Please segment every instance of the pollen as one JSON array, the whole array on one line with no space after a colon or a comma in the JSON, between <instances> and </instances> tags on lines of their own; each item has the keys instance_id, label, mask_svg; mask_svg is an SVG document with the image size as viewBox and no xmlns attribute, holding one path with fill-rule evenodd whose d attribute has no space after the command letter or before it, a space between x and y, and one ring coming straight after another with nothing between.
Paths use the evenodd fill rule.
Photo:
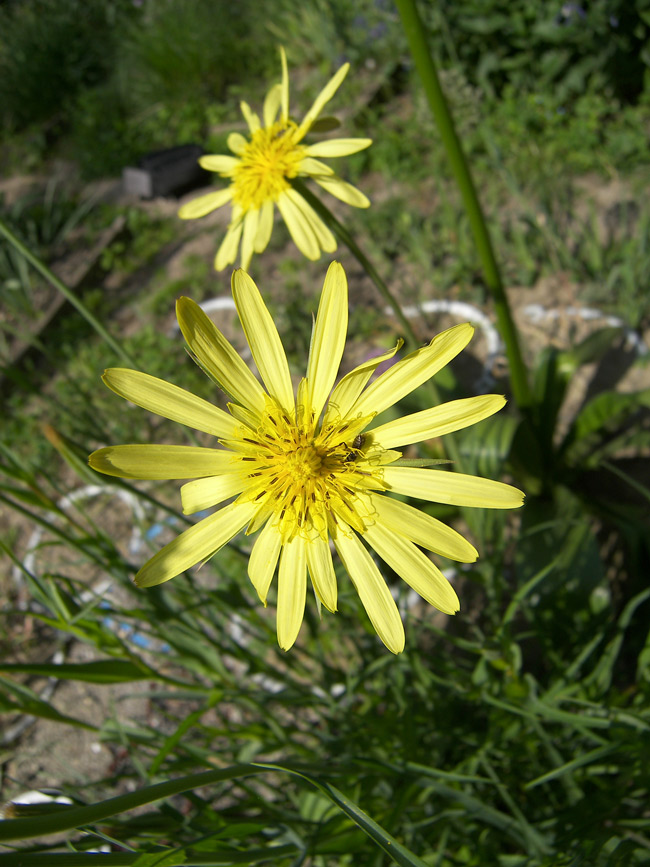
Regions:
<instances>
[{"instance_id":1,"label":"pollen","mask_svg":"<svg viewBox=\"0 0 650 867\"><path fill-rule=\"evenodd\" d=\"M280 195L290 187L289 179L294 178L298 175L300 165L305 156L305 147L295 142L297 126L294 122L280 120L270 127L257 129L253 134L250 141L239 156L239 161L232 174L234 185L233 202L241 207L243 212L260 208L265 201L277 201Z\"/></svg>"}]
</instances>

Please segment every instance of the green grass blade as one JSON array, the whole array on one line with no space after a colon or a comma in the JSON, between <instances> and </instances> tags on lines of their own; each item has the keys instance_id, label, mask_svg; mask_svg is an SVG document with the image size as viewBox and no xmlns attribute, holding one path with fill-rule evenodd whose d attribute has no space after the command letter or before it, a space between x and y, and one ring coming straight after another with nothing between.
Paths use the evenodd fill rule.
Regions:
<instances>
[{"instance_id":1,"label":"green grass blade","mask_svg":"<svg viewBox=\"0 0 650 867\"><path fill-rule=\"evenodd\" d=\"M288 773L303 779L317 788L340 809L401 867L427 867L424 861L403 846L383 828L371 818L337 788L305 772L292 769L281 765L255 763L256 767Z\"/></svg>"},{"instance_id":2,"label":"green grass blade","mask_svg":"<svg viewBox=\"0 0 650 867\"><path fill-rule=\"evenodd\" d=\"M500 333L506 346L514 397L520 409L529 406L531 401L527 371L521 352L517 330L513 320L485 218L478 197L472 175L459 138L428 47L426 33L414 0L396 0L396 4L413 59L424 88L431 111L434 117L468 216L477 250L480 257L486 284L493 298Z\"/></svg>"},{"instance_id":3,"label":"green grass blade","mask_svg":"<svg viewBox=\"0 0 650 867\"><path fill-rule=\"evenodd\" d=\"M26 714L93 731L100 731L97 727L84 721L65 714L60 713L47 702L39 698L34 692L24 685L16 684L4 678L0 678L0 712ZM13 701L7 696L13 696Z\"/></svg>"},{"instance_id":4,"label":"green grass blade","mask_svg":"<svg viewBox=\"0 0 650 867\"><path fill-rule=\"evenodd\" d=\"M0 664L0 671L8 673L24 673L38 676L53 677L63 680L71 680L99 684L109 684L130 682L140 680L164 679L154 670L143 664L137 664L127 660L107 659L84 663L40 664Z\"/></svg>"},{"instance_id":5,"label":"green grass blade","mask_svg":"<svg viewBox=\"0 0 650 867\"><path fill-rule=\"evenodd\" d=\"M199 852L175 850L171 855L167 852L142 854L135 852L113 853L68 852L62 853L20 853L0 854L0 867L144 867L145 863L151 867L164 867L168 865L188 867L225 867L236 864L248 865L263 862L270 862L296 855L297 850L293 843L241 851L217 852ZM171 857L170 861L160 860L161 857ZM158 858L159 860L139 860L146 858Z\"/></svg>"},{"instance_id":6,"label":"green grass blade","mask_svg":"<svg viewBox=\"0 0 650 867\"><path fill-rule=\"evenodd\" d=\"M136 363L124 349L108 332L74 293L36 256L12 233L2 220L0 220L0 233L24 259L28 261L55 289L62 294L71 305L75 307L97 333L116 354L120 358L132 367L137 367Z\"/></svg>"},{"instance_id":7,"label":"green grass blade","mask_svg":"<svg viewBox=\"0 0 650 867\"><path fill-rule=\"evenodd\" d=\"M620 745L618 743L602 746L583 754L548 772L524 784L524 789L528 790L542 784L556 779L579 768L594 762L619 750Z\"/></svg>"},{"instance_id":8,"label":"green grass blade","mask_svg":"<svg viewBox=\"0 0 650 867\"><path fill-rule=\"evenodd\" d=\"M246 764L233 766L223 769L197 773L143 788L134 792L104 800L94 804L81 807L74 807L56 814L42 817L7 820L0 822L0 841L31 838L76 828L109 818L119 813L203 786L263 773L266 768L259 766Z\"/></svg>"}]
</instances>

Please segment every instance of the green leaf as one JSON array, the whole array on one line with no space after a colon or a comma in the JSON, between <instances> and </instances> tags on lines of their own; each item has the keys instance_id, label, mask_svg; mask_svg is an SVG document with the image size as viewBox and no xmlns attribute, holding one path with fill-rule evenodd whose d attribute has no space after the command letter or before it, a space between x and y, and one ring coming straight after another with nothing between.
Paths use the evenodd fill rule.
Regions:
<instances>
[{"instance_id":1,"label":"green leaf","mask_svg":"<svg viewBox=\"0 0 650 867\"><path fill-rule=\"evenodd\" d=\"M14 702L6 695L0 694L0 711L11 713L20 713L47 719L55 722L59 722L93 731L99 731L98 727L73 717L60 713L48 703L42 700L31 690L26 686L16 684L4 678L0 678L0 686L9 696L13 696Z\"/></svg>"},{"instance_id":2,"label":"green leaf","mask_svg":"<svg viewBox=\"0 0 650 867\"><path fill-rule=\"evenodd\" d=\"M621 427L641 407L650 407L650 388L634 393L620 393L612 391L603 392L589 401L576 417L567 434L561 448L566 454L566 461L574 462L596 446L600 438L594 435Z\"/></svg>"},{"instance_id":3,"label":"green leaf","mask_svg":"<svg viewBox=\"0 0 650 867\"><path fill-rule=\"evenodd\" d=\"M535 426L541 439L544 450L550 453L559 410L564 399L570 374L570 366L562 363L566 361L555 347L546 347L542 352L534 374L533 390L535 421Z\"/></svg>"},{"instance_id":4,"label":"green leaf","mask_svg":"<svg viewBox=\"0 0 650 867\"><path fill-rule=\"evenodd\" d=\"M479 475L489 478L498 478L502 471L504 463L509 455L515 433L519 424L518 418L503 412L492 416L468 428L456 435L459 442L459 450L464 459L463 464L463 471Z\"/></svg>"},{"instance_id":5,"label":"green leaf","mask_svg":"<svg viewBox=\"0 0 650 867\"><path fill-rule=\"evenodd\" d=\"M43 428L44 435L80 479L87 484L104 484L104 477L89 467L88 463L88 456L87 451L47 423Z\"/></svg>"},{"instance_id":6,"label":"green leaf","mask_svg":"<svg viewBox=\"0 0 650 867\"><path fill-rule=\"evenodd\" d=\"M613 668L621 649L626 631L629 626L633 616L639 606L645 602L650 596L650 589L646 589L632 598L625 606L618 621L615 635L605 648L597 664L588 677L583 680L584 685L591 684L596 685L600 693L605 692L611 686Z\"/></svg>"},{"instance_id":7,"label":"green leaf","mask_svg":"<svg viewBox=\"0 0 650 867\"><path fill-rule=\"evenodd\" d=\"M561 766L554 769L524 784L524 789L528 790L542 784L557 779L566 774L586 765L599 761L615 752L619 749L619 744L608 744L596 748L586 753L580 755L572 759Z\"/></svg>"},{"instance_id":8,"label":"green leaf","mask_svg":"<svg viewBox=\"0 0 650 867\"><path fill-rule=\"evenodd\" d=\"M595 362L603 356L610 350L621 334L621 327L615 326L608 326L593 332L576 347L561 353L561 367L565 375L572 376L579 366Z\"/></svg>"},{"instance_id":9,"label":"green leaf","mask_svg":"<svg viewBox=\"0 0 650 867\"><path fill-rule=\"evenodd\" d=\"M310 128L310 133L320 132L318 133L330 132L339 128L340 128L341 124L339 120L332 116L321 116L313 122Z\"/></svg>"},{"instance_id":10,"label":"green leaf","mask_svg":"<svg viewBox=\"0 0 650 867\"><path fill-rule=\"evenodd\" d=\"M121 683L139 680L157 679L157 673L143 664L139 665L126 660L112 659L106 659L87 663L39 664L0 664L0 671L11 673L20 672L39 676L54 677L61 680L73 680L100 684Z\"/></svg>"},{"instance_id":11,"label":"green leaf","mask_svg":"<svg viewBox=\"0 0 650 867\"><path fill-rule=\"evenodd\" d=\"M555 610L556 622L563 616L570 617L577 606L587 605L590 594L603 578L604 572L592 524L580 500L568 489L558 485L550 498L530 497L522 514L522 525L518 535L516 553L517 572L520 587L532 581L536 575L544 574L546 578L536 587L543 605L537 609L540 613L546 603ZM549 573L548 564L553 564L554 568Z\"/></svg>"},{"instance_id":12,"label":"green leaf","mask_svg":"<svg viewBox=\"0 0 650 867\"><path fill-rule=\"evenodd\" d=\"M21 840L84 826L113 817L118 814L152 802L204 786L263 773L265 768L248 764L244 764L211 771L197 773L145 787L136 791L104 800L97 803L80 807L71 807L55 815L21 819L11 819L0 822L0 840Z\"/></svg>"},{"instance_id":13,"label":"green leaf","mask_svg":"<svg viewBox=\"0 0 650 867\"><path fill-rule=\"evenodd\" d=\"M348 816L381 848L401 867L427 867L424 861L403 846L383 828L372 819L350 799L335 787L305 772L280 765L255 763L255 767L278 771L291 774L307 781L317 788Z\"/></svg>"}]
</instances>

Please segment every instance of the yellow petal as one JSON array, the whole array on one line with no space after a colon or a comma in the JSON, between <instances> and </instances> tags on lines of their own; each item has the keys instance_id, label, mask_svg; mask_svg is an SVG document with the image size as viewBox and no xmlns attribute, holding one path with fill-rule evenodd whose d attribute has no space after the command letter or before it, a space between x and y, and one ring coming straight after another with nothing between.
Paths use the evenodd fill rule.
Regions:
<instances>
[{"instance_id":1,"label":"yellow petal","mask_svg":"<svg viewBox=\"0 0 650 867\"><path fill-rule=\"evenodd\" d=\"M109 388L122 397L151 412L201 431L220 437L233 437L237 431L237 424L231 416L204 400L183 389L152 376L137 371L120 368L113 368L105 371L102 379Z\"/></svg>"},{"instance_id":2,"label":"yellow petal","mask_svg":"<svg viewBox=\"0 0 650 867\"><path fill-rule=\"evenodd\" d=\"M320 249L314 231L309 223L288 195L289 191L285 191L278 197L277 205L294 242L302 254L312 261L318 260L320 254Z\"/></svg>"},{"instance_id":3,"label":"yellow petal","mask_svg":"<svg viewBox=\"0 0 650 867\"><path fill-rule=\"evenodd\" d=\"M255 431L259 425L260 419L258 412L253 412L239 404L228 402L227 406L229 411L233 417Z\"/></svg>"},{"instance_id":4,"label":"yellow petal","mask_svg":"<svg viewBox=\"0 0 650 867\"><path fill-rule=\"evenodd\" d=\"M328 542L318 535L307 543L307 561L309 572L314 589L318 599L329 611L333 612L337 611L337 583L330 550Z\"/></svg>"},{"instance_id":5,"label":"yellow petal","mask_svg":"<svg viewBox=\"0 0 650 867\"><path fill-rule=\"evenodd\" d=\"M253 546L248 565L248 573L251 581L256 590L261 601L266 606L268 592L276 567L282 544L282 538L276 527L269 520L262 529Z\"/></svg>"},{"instance_id":6,"label":"yellow petal","mask_svg":"<svg viewBox=\"0 0 650 867\"><path fill-rule=\"evenodd\" d=\"M338 526L332 534L338 554L356 589L373 626L383 643L394 653L403 651L405 641L403 625L395 602L382 576L372 558L352 530Z\"/></svg>"},{"instance_id":7,"label":"yellow petal","mask_svg":"<svg viewBox=\"0 0 650 867\"><path fill-rule=\"evenodd\" d=\"M181 500L184 514L188 515L204 509L210 508L242 492L246 484L245 479L238 473L233 472L224 475L199 478L187 483L181 487Z\"/></svg>"},{"instance_id":8,"label":"yellow petal","mask_svg":"<svg viewBox=\"0 0 650 867\"><path fill-rule=\"evenodd\" d=\"M224 155L206 155L199 158L199 164L206 170L226 174L230 174L234 168L241 162L235 157Z\"/></svg>"},{"instance_id":9,"label":"yellow petal","mask_svg":"<svg viewBox=\"0 0 650 867\"><path fill-rule=\"evenodd\" d=\"M314 414L314 420L318 419L336 378L346 340L348 317L348 299L347 282L344 270L338 262L333 262L329 267L324 283L312 337L306 378L310 404Z\"/></svg>"},{"instance_id":10,"label":"yellow petal","mask_svg":"<svg viewBox=\"0 0 650 867\"><path fill-rule=\"evenodd\" d=\"M299 169L300 175L307 176L324 176L326 177L334 174L334 171L326 164L316 159L310 157L306 157L300 162Z\"/></svg>"},{"instance_id":11,"label":"yellow petal","mask_svg":"<svg viewBox=\"0 0 650 867\"><path fill-rule=\"evenodd\" d=\"M280 560L278 580L277 617L277 629L278 643L283 650L289 650L295 642L303 620L306 592L306 541L299 535L283 546Z\"/></svg>"},{"instance_id":12,"label":"yellow petal","mask_svg":"<svg viewBox=\"0 0 650 867\"><path fill-rule=\"evenodd\" d=\"M142 445L121 445L103 448L92 453L89 458L89 463L92 468L107 475L135 479L187 479L219 474L233 469L233 453L223 450L187 446L144 444Z\"/></svg>"},{"instance_id":13,"label":"yellow petal","mask_svg":"<svg viewBox=\"0 0 650 867\"><path fill-rule=\"evenodd\" d=\"M275 84L269 90L264 101L263 112L264 126L269 129L275 122L282 98L282 84Z\"/></svg>"},{"instance_id":14,"label":"yellow petal","mask_svg":"<svg viewBox=\"0 0 650 867\"><path fill-rule=\"evenodd\" d=\"M262 205L259 214L259 218L256 236L254 242L254 252L261 253L266 249L272 233L274 208L273 201L267 198Z\"/></svg>"},{"instance_id":15,"label":"yellow petal","mask_svg":"<svg viewBox=\"0 0 650 867\"><path fill-rule=\"evenodd\" d=\"M283 47L280 47L280 53L282 70L281 93L281 116L282 120L287 121L289 117L289 84L287 63L286 54Z\"/></svg>"},{"instance_id":16,"label":"yellow petal","mask_svg":"<svg viewBox=\"0 0 650 867\"><path fill-rule=\"evenodd\" d=\"M327 406L323 424L327 423L337 416L342 418L346 416L376 368L385 361L391 359L403 344L401 338L394 348L374 357L358 366L343 377L335 387Z\"/></svg>"},{"instance_id":17,"label":"yellow petal","mask_svg":"<svg viewBox=\"0 0 650 867\"><path fill-rule=\"evenodd\" d=\"M192 566L209 558L236 535L248 522L254 512L254 507L249 503L242 504L232 503L186 530L168 544L156 554L139 570L134 579L137 586L142 587L154 586L170 580Z\"/></svg>"},{"instance_id":18,"label":"yellow petal","mask_svg":"<svg viewBox=\"0 0 650 867\"><path fill-rule=\"evenodd\" d=\"M318 245L321 249L327 252L334 252L337 247L336 239L332 233L320 217L312 207L296 190L291 189L285 192L302 216L303 220L309 225L315 237Z\"/></svg>"},{"instance_id":19,"label":"yellow petal","mask_svg":"<svg viewBox=\"0 0 650 867\"><path fill-rule=\"evenodd\" d=\"M235 220L233 208L233 218L228 227L227 232L220 246L215 258L215 270L221 271L236 260L237 254L243 226L243 220L240 218Z\"/></svg>"},{"instance_id":20,"label":"yellow petal","mask_svg":"<svg viewBox=\"0 0 650 867\"><path fill-rule=\"evenodd\" d=\"M346 156L360 151L368 147L372 144L372 139L362 138L340 138L327 140L306 146L305 151L307 155L313 157L330 158Z\"/></svg>"},{"instance_id":21,"label":"yellow petal","mask_svg":"<svg viewBox=\"0 0 650 867\"><path fill-rule=\"evenodd\" d=\"M460 606L456 592L442 573L423 552L407 539L385 528L379 523L375 523L364 532L364 537L386 563L410 586L429 603L445 613L454 614L459 610Z\"/></svg>"},{"instance_id":22,"label":"yellow petal","mask_svg":"<svg viewBox=\"0 0 650 867\"><path fill-rule=\"evenodd\" d=\"M360 191L357 188L334 175L331 177L325 177L319 176L313 178L319 185L329 193L347 204L359 208L368 208L370 205L370 200Z\"/></svg>"},{"instance_id":23,"label":"yellow petal","mask_svg":"<svg viewBox=\"0 0 650 867\"><path fill-rule=\"evenodd\" d=\"M233 132L228 135L227 141L227 145L231 152L238 156L242 153L247 146L249 142L242 134Z\"/></svg>"},{"instance_id":24,"label":"yellow petal","mask_svg":"<svg viewBox=\"0 0 650 867\"><path fill-rule=\"evenodd\" d=\"M258 115L250 109L250 106L244 101L240 101L240 108L251 133L253 134L260 129L260 121Z\"/></svg>"},{"instance_id":25,"label":"yellow petal","mask_svg":"<svg viewBox=\"0 0 650 867\"><path fill-rule=\"evenodd\" d=\"M184 337L191 351L207 374L216 381L225 392L233 397L237 402L254 411L262 411L265 406L265 394L260 384L234 348L197 304L187 297L180 297L176 306L178 322Z\"/></svg>"},{"instance_id":26,"label":"yellow petal","mask_svg":"<svg viewBox=\"0 0 650 867\"><path fill-rule=\"evenodd\" d=\"M181 207L178 212L178 216L183 219L194 219L202 217L223 206L232 199L233 191L232 186L217 192L212 192L192 200Z\"/></svg>"},{"instance_id":27,"label":"yellow petal","mask_svg":"<svg viewBox=\"0 0 650 867\"><path fill-rule=\"evenodd\" d=\"M428 346L420 348L395 364L385 372L366 389L353 407L354 413L365 415L373 411L378 414L398 401L434 375L461 351L467 344L473 335L474 329L470 324L465 323L453 327L436 336Z\"/></svg>"},{"instance_id":28,"label":"yellow petal","mask_svg":"<svg viewBox=\"0 0 650 867\"><path fill-rule=\"evenodd\" d=\"M258 209L251 209L245 213L241 249L241 268L247 269L253 254L254 242L257 234L259 213Z\"/></svg>"},{"instance_id":29,"label":"yellow petal","mask_svg":"<svg viewBox=\"0 0 650 867\"><path fill-rule=\"evenodd\" d=\"M292 416L294 409L294 396L289 369L283 346L272 318L254 282L245 271L238 269L232 275L232 293L240 320L254 360L270 395L275 398L285 411Z\"/></svg>"},{"instance_id":30,"label":"yellow petal","mask_svg":"<svg viewBox=\"0 0 650 867\"><path fill-rule=\"evenodd\" d=\"M505 404L505 398L500 395L483 395L475 397L451 401L432 408L403 417L368 431L374 442L386 448L411 444L459 430L479 422L500 410Z\"/></svg>"},{"instance_id":31,"label":"yellow petal","mask_svg":"<svg viewBox=\"0 0 650 867\"><path fill-rule=\"evenodd\" d=\"M370 494L370 500L382 524L390 530L396 531L413 542L444 557L461 562L474 562L478 557L478 552L464 537L446 524L415 508L394 498L380 494Z\"/></svg>"},{"instance_id":32,"label":"yellow petal","mask_svg":"<svg viewBox=\"0 0 650 867\"><path fill-rule=\"evenodd\" d=\"M523 504L524 494L516 488L501 482L442 470L386 466L383 470L383 479L390 489L398 493L429 501L464 507L501 508L518 508Z\"/></svg>"},{"instance_id":33,"label":"yellow petal","mask_svg":"<svg viewBox=\"0 0 650 867\"><path fill-rule=\"evenodd\" d=\"M346 63L334 75L319 94L298 128L296 141L301 140L307 132L324 107L334 95L347 74L350 64Z\"/></svg>"}]
</instances>

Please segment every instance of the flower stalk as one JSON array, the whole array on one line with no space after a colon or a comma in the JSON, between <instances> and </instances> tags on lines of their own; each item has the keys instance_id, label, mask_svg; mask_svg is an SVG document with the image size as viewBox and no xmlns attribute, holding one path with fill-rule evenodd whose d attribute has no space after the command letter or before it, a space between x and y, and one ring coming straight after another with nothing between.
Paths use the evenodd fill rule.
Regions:
<instances>
[{"instance_id":1,"label":"flower stalk","mask_svg":"<svg viewBox=\"0 0 650 867\"><path fill-rule=\"evenodd\" d=\"M390 307L398 320L404 332L407 344L411 350L417 349L419 342L410 322L404 314L400 304L368 258L358 245L354 237L323 202L306 186L302 180L296 178L291 182L301 195L325 221L339 240L346 245L378 290L381 296Z\"/></svg>"},{"instance_id":2,"label":"flower stalk","mask_svg":"<svg viewBox=\"0 0 650 867\"><path fill-rule=\"evenodd\" d=\"M505 345L509 365L513 395L518 406L523 409L530 405L531 399L526 367L522 357L518 336L492 245L486 221L483 214L471 173L446 100L441 88L435 66L427 45L425 31L414 0L395 0L400 15L411 53L424 88L429 105L436 122L466 209L483 269L486 285L493 299L499 330Z\"/></svg>"}]
</instances>

